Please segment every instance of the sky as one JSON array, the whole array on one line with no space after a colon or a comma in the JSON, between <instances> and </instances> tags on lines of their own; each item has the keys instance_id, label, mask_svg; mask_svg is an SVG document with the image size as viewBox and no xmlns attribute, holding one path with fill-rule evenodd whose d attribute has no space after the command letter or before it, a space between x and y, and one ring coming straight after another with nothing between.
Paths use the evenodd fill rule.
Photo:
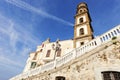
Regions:
<instances>
[{"instance_id":1,"label":"sky","mask_svg":"<svg viewBox=\"0 0 120 80\"><path fill-rule=\"evenodd\" d=\"M92 26L94 30L94 36L98 36L102 34L112 28L120 24L120 0L71 0L0 0L0 74L0 80L7 80L12 77L22 72L26 63L27 58L29 57L29 53L35 51L37 46L39 45L48 38L52 39L50 40L55 42L58 37L61 40L65 40L74 38L73 37L74 17L76 13L76 9L77 5L81 2L86 2L88 6L91 18L92 18Z\"/></svg>"}]
</instances>

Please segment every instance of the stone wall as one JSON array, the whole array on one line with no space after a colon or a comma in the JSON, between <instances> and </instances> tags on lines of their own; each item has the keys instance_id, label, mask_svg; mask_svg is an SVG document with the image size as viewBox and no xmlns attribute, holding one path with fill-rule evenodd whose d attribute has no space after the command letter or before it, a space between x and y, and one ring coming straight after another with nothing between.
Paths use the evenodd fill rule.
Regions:
<instances>
[{"instance_id":1,"label":"stone wall","mask_svg":"<svg viewBox=\"0 0 120 80\"><path fill-rule=\"evenodd\" d=\"M77 58L76 58L70 62L59 67L48 71L46 73L46 71L37 75L30 77L24 80L55 80L55 77L60 76L62 76L66 78L66 80L103 80L102 77L102 76L101 72L106 71L116 71L120 72L120 41L119 41L120 39L116 39L118 40L111 41L98 47L91 51L86 53L83 55Z\"/></svg>"}]
</instances>

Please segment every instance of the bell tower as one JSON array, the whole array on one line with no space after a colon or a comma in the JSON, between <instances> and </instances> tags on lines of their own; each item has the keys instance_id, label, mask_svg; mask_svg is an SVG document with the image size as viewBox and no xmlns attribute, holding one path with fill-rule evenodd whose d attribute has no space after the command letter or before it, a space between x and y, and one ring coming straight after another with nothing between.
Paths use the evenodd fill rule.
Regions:
<instances>
[{"instance_id":1,"label":"bell tower","mask_svg":"<svg viewBox=\"0 0 120 80\"><path fill-rule=\"evenodd\" d=\"M74 18L75 18L74 33L74 48L81 47L79 46L83 45L93 39L93 29L91 25L91 18L90 17L88 8L86 3L83 2L83 3L78 4L76 14Z\"/></svg>"}]
</instances>

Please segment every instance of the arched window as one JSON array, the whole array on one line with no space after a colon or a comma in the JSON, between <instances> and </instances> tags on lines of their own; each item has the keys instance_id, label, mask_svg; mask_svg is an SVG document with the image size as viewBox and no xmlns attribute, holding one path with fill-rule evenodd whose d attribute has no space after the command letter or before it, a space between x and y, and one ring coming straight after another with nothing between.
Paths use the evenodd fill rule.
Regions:
<instances>
[{"instance_id":1,"label":"arched window","mask_svg":"<svg viewBox=\"0 0 120 80\"><path fill-rule=\"evenodd\" d=\"M120 72L112 71L104 71L106 72L102 72L103 78L103 80L120 80Z\"/></svg>"},{"instance_id":2,"label":"arched window","mask_svg":"<svg viewBox=\"0 0 120 80\"><path fill-rule=\"evenodd\" d=\"M65 77L61 76L58 76L54 79L57 80L65 80Z\"/></svg>"},{"instance_id":3,"label":"arched window","mask_svg":"<svg viewBox=\"0 0 120 80\"><path fill-rule=\"evenodd\" d=\"M79 23L83 23L83 18L80 18L79 21Z\"/></svg>"},{"instance_id":4,"label":"arched window","mask_svg":"<svg viewBox=\"0 0 120 80\"><path fill-rule=\"evenodd\" d=\"M79 31L80 35L84 35L84 29L82 27Z\"/></svg>"}]
</instances>

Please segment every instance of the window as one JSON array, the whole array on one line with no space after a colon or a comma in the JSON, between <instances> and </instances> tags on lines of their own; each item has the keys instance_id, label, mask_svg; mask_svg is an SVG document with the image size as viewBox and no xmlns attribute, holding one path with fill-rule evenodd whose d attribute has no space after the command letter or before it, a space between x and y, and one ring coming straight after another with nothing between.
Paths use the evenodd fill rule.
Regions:
<instances>
[{"instance_id":1,"label":"window","mask_svg":"<svg viewBox=\"0 0 120 80\"><path fill-rule=\"evenodd\" d=\"M79 23L83 23L83 18L80 18L79 21Z\"/></svg>"},{"instance_id":2,"label":"window","mask_svg":"<svg viewBox=\"0 0 120 80\"><path fill-rule=\"evenodd\" d=\"M57 52L57 57L60 57L61 55L61 50L60 48Z\"/></svg>"},{"instance_id":3,"label":"window","mask_svg":"<svg viewBox=\"0 0 120 80\"><path fill-rule=\"evenodd\" d=\"M44 44L42 44L42 49L44 46Z\"/></svg>"},{"instance_id":4,"label":"window","mask_svg":"<svg viewBox=\"0 0 120 80\"><path fill-rule=\"evenodd\" d=\"M82 13L82 10L80 10L80 13Z\"/></svg>"},{"instance_id":5,"label":"window","mask_svg":"<svg viewBox=\"0 0 120 80\"><path fill-rule=\"evenodd\" d=\"M84 45L84 42L81 42L80 44L81 46Z\"/></svg>"},{"instance_id":6,"label":"window","mask_svg":"<svg viewBox=\"0 0 120 80\"><path fill-rule=\"evenodd\" d=\"M104 71L106 72L102 72L103 78L103 80L120 80L120 72L112 71Z\"/></svg>"},{"instance_id":7,"label":"window","mask_svg":"<svg viewBox=\"0 0 120 80\"><path fill-rule=\"evenodd\" d=\"M34 55L33 60L36 60L38 52L37 54L37 51Z\"/></svg>"},{"instance_id":8,"label":"window","mask_svg":"<svg viewBox=\"0 0 120 80\"><path fill-rule=\"evenodd\" d=\"M41 53L43 49L41 49L40 51Z\"/></svg>"},{"instance_id":9,"label":"window","mask_svg":"<svg viewBox=\"0 0 120 80\"><path fill-rule=\"evenodd\" d=\"M58 76L54 79L57 80L65 80L65 77L61 76Z\"/></svg>"},{"instance_id":10,"label":"window","mask_svg":"<svg viewBox=\"0 0 120 80\"><path fill-rule=\"evenodd\" d=\"M84 35L84 29L82 27L79 31L80 35Z\"/></svg>"},{"instance_id":11,"label":"window","mask_svg":"<svg viewBox=\"0 0 120 80\"><path fill-rule=\"evenodd\" d=\"M31 64L31 68L35 68L36 64L36 62L32 62Z\"/></svg>"},{"instance_id":12,"label":"window","mask_svg":"<svg viewBox=\"0 0 120 80\"><path fill-rule=\"evenodd\" d=\"M51 52L51 50L48 50L46 56L47 57L49 57Z\"/></svg>"}]
</instances>

